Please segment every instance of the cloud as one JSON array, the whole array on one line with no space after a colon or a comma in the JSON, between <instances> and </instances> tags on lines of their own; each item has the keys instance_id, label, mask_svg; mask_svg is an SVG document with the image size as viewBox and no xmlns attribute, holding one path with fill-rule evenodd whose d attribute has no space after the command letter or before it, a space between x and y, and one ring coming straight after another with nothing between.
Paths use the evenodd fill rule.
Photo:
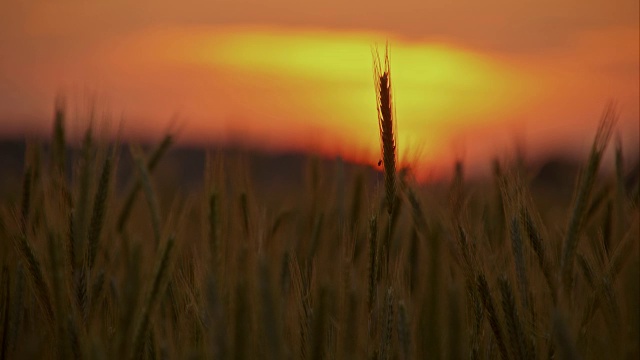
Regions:
<instances>
[{"instance_id":1,"label":"cloud","mask_svg":"<svg viewBox=\"0 0 640 360\"><path fill-rule=\"evenodd\" d=\"M571 40L579 32L601 28L627 26L637 28L639 5L638 0L589 0L585 1L567 0L550 1L466 0L451 2L415 0L354 0L350 1L336 0L315 1L311 2L294 0L187 0L179 2L160 0L127 1L121 0L105 1L63 0L54 2L46 0L7 1L0 8L8 21L0 22L1 31L18 40L22 37L48 39L59 45L66 41L85 44L151 27L204 25L209 26L247 24L292 27L321 28L385 32L411 39L442 38L471 47L497 51L541 51L548 47L560 46Z\"/></svg>"}]
</instances>

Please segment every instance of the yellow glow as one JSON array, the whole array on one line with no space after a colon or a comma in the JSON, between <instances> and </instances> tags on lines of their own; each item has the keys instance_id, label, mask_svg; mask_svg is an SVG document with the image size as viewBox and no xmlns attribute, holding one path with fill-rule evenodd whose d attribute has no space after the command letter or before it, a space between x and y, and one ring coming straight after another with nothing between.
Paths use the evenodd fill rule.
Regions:
<instances>
[{"instance_id":1,"label":"yellow glow","mask_svg":"<svg viewBox=\"0 0 640 360\"><path fill-rule=\"evenodd\" d=\"M237 112L244 120L233 124L249 136L282 137L278 141L301 147L310 144L323 150L341 148L347 152L362 149L376 162L378 147L377 122L372 73L372 46L378 45L383 53L385 41L390 42L392 77L398 127L398 140L404 150L421 148L423 160L434 161L450 146L451 135L466 127L503 120L517 108L520 112L541 92L542 84L534 75L513 64L473 53L447 44L431 42L409 42L372 33L349 33L314 31L291 32L260 28L232 28L228 29L199 29L179 32L146 34L143 40L134 45L138 54L150 53L172 63L207 68L225 76L224 86L211 91L212 102L219 91L228 99L236 98ZM141 43L150 48L141 51Z\"/></svg>"}]
</instances>

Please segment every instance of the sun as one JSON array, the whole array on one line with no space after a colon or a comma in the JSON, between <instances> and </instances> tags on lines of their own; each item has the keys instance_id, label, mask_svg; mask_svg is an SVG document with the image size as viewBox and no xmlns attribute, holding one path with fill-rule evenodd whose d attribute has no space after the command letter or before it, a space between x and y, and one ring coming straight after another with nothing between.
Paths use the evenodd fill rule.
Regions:
<instances>
[{"instance_id":1,"label":"sun","mask_svg":"<svg viewBox=\"0 0 640 360\"><path fill-rule=\"evenodd\" d=\"M347 158L364 153L375 164L378 149L375 99L372 70L372 49L378 44L389 43L393 79L395 108L398 121L398 141L405 150L419 147L426 161L441 161L441 151L449 147L450 135L466 127L481 126L510 116L512 112L522 110L540 90L541 84L532 73L521 69L505 60L481 55L442 41L412 41L372 32L343 32L324 30L291 31L285 28L234 27L230 28L198 28L172 33L148 33L140 43L153 47L147 51L161 56L167 62L212 70L211 74L220 74L220 79L212 79L211 84L224 82L224 88L211 89L212 93L222 92L228 104L235 104L239 121L233 124L248 136L277 138L280 144L302 149L310 136L315 147L327 152L344 151Z\"/></svg>"}]
</instances>

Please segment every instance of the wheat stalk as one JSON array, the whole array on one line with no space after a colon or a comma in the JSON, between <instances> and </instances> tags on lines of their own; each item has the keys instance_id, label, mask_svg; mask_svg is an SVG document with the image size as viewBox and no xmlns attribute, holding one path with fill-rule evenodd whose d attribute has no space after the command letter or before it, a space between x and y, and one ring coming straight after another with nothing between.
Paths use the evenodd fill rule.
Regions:
<instances>
[{"instance_id":1,"label":"wheat stalk","mask_svg":"<svg viewBox=\"0 0 640 360\"><path fill-rule=\"evenodd\" d=\"M555 305L557 302L557 285L556 278L553 274L552 268L544 244L543 240L533 219L527 209L523 207L522 209L523 213L525 228L527 234L531 245L535 253L538 260L538 263L543 272L546 281L551 293L553 302Z\"/></svg>"},{"instance_id":2,"label":"wheat stalk","mask_svg":"<svg viewBox=\"0 0 640 360\"><path fill-rule=\"evenodd\" d=\"M388 360L390 356L391 350L391 344L393 328L394 316L394 295L393 288L389 287L386 294L384 311L385 315L384 318L383 331L381 335L380 358L382 360Z\"/></svg>"},{"instance_id":3,"label":"wheat stalk","mask_svg":"<svg viewBox=\"0 0 640 360\"><path fill-rule=\"evenodd\" d=\"M453 359L461 359L460 336L461 331L460 326L459 298L460 294L456 285L450 285L448 291L448 296L449 302L448 306L449 310L448 325L449 330L448 333L448 345L449 351L448 358Z\"/></svg>"},{"instance_id":4,"label":"wheat stalk","mask_svg":"<svg viewBox=\"0 0 640 360\"><path fill-rule=\"evenodd\" d=\"M261 257L259 267L259 287L261 300L262 318L267 339L267 348L271 359L281 359L283 354L281 334L282 330L280 320L278 316L281 312L280 308L273 293L270 278L269 268L264 258Z\"/></svg>"},{"instance_id":5,"label":"wheat stalk","mask_svg":"<svg viewBox=\"0 0 640 360\"><path fill-rule=\"evenodd\" d=\"M11 298L11 283L9 275L9 270L5 267L3 267L2 276L2 282L4 285L2 290L3 300L2 323L2 335L0 349L0 358L7 359L8 344L10 331L10 320Z\"/></svg>"},{"instance_id":6,"label":"wheat stalk","mask_svg":"<svg viewBox=\"0 0 640 360\"><path fill-rule=\"evenodd\" d=\"M55 311L55 319L57 327L57 335L59 356L62 358L66 358L68 356L68 352L66 338L67 330L65 326L67 324L64 320L67 308L66 305L66 286L64 282L61 256L60 251L60 244L53 233L49 233L48 238L48 247L51 264L52 280L53 300Z\"/></svg>"},{"instance_id":7,"label":"wheat stalk","mask_svg":"<svg viewBox=\"0 0 640 360\"><path fill-rule=\"evenodd\" d=\"M157 197L152 186L148 167L144 163L142 159L139 155L136 155L137 152L132 150L132 153L136 159L135 163L136 163L140 178L140 182L144 191L145 197L146 198L150 213L156 248L159 246L161 237L161 220L160 209Z\"/></svg>"},{"instance_id":8,"label":"wheat stalk","mask_svg":"<svg viewBox=\"0 0 640 360\"><path fill-rule=\"evenodd\" d=\"M127 196L122 209L118 217L117 224L117 229L118 233L122 233L128 221L132 209L138 193L142 189L143 185L139 178L133 185ZM159 161L171 146L173 142L173 137L170 135L166 135L162 142L158 145L149 158L148 162L146 163L146 167L151 174L159 162Z\"/></svg>"},{"instance_id":9,"label":"wheat stalk","mask_svg":"<svg viewBox=\"0 0 640 360\"><path fill-rule=\"evenodd\" d=\"M563 246L561 277L566 294L569 294L573 283L573 266L581 230L584 225L589 203L595 182L598 169L605 149L610 139L613 127L617 121L618 115L615 105L611 103L607 105L603 113L602 118L593 143L587 166L581 174L578 188L575 197L573 210L569 222Z\"/></svg>"},{"instance_id":10,"label":"wheat stalk","mask_svg":"<svg viewBox=\"0 0 640 360\"><path fill-rule=\"evenodd\" d=\"M558 310L554 310L552 315L553 323L553 333L555 341L561 354L563 359L568 359L577 360L582 358L578 352L576 348L575 344L569 332L569 329L567 324L563 317Z\"/></svg>"},{"instance_id":11,"label":"wheat stalk","mask_svg":"<svg viewBox=\"0 0 640 360\"><path fill-rule=\"evenodd\" d=\"M529 285L528 281L525 261L523 241L522 236L521 226L518 216L513 216L511 224L511 234L513 257L514 255L515 268L517 276L518 289L520 290L521 301L525 310L529 310Z\"/></svg>"},{"instance_id":12,"label":"wheat stalk","mask_svg":"<svg viewBox=\"0 0 640 360\"><path fill-rule=\"evenodd\" d=\"M80 175L77 198L70 222L74 226L70 226L70 235L72 238L69 244L70 245L72 268L75 272L84 258L80 255L85 253L84 244L87 228L87 218L90 201L89 197L92 173L94 168L93 159L93 140L91 126L86 131L84 136L81 153Z\"/></svg>"},{"instance_id":13,"label":"wheat stalk","mask_svg":"<svg viewBox=\"0 0 640 360\"><path fill-rule=\"evenodd\" d=\"M27 234L32 197L32 189L33 173L30 167L26 167L23 178L22 187L22 194L20 214L20 228L22 236L27 236Z\"/></svg>"},{"instance_id":14,"label":"wheat stalk","mask_svg":"<svg viewBox=\"0 0 640 360\"><path fill-rule=\"evenodd\" d=\"M164 293L164 288L170 272L169 265L171 256L175 241L173 234L167 241L162 251L158 253L159 257L157 260L152 284L150 288L142 308L138 324L135 331L131 348L130 359L139 358L143 354L144 339L148 330L154 308L156 304Z\"/></svg>"},{"instance_id":15,"label":"wheat stalk","mask_svg":"<svg viewBox=\"0 0 640 360\"><path fill-rule=\"evenodd\" d=\"M112 155L110 152L105 159L98 185L93 206L93 211L90 223L88 235L89 254L88 258L89 262L89 269L92 270L94 265L97 254L100 237L104 222L106 212L110 183L112 167Z\"/></svg>"},{"instance_id":16,"label":"wheat stalk","mask_svg":"<svg viewBox=\"0 0 640 360\"><path fill-rule=\"evenodd\" d=\"M248 298L246 280L241 278L236 282L235 297L235 310L234 343L233 342L235 350L234 355L234 360L241 360L247 358L248 349L247 348L250 344L248 340L250 337L250 325L249 327L250 318L249 314L250 310L250 306Z\"/></svg>"},{"instance_id":17,"label":"wheat stalk","mask_svg":"<svg viewBox=\"0 0 640 360\"><path fill-rule=\"evenodd\" d=\"M412 359L410 332L410 326L406 307L404 302L400 301L398 304L398 326L397 330L401 353L401 358L406 359Z\"/></svg>"},{"instance_id":18,"label":"wheat stalk","mask_svg":"<svg viewBox=\"0 0 640 360\"><path fill-rule=\"evenodd\" d=\"M54 125L52 151L52 169L60 175L64 177L66 155L65 146L65 129L64 125L65 117L65 106L63 97L59 97L56 101L54 119Z\"/></svg>"},{"instance_id":19,"label":"wheat stalk","mask_svg":"<svg viewBox=\"0 0 640 360\"><path fill-rule=\"evenodd\" d=\"M520 359L531 359L532 357L530 351L527 347L524 332L518 313L514 295L510 284L508 280L505 276L501 276L498 281L502 298L502 306L506 322L506 327L512 348L514 357Z\"/></svg>"},{"instance_id":20,"label":"wheat stalk","mask_svg":"<svg viewBox=\"0 0 640 360\"><path fill-rule=\"evenodd\" d=\"M377 241L377 220L375 216L373 216L370 221L369 242L369 250L368 273L368 295L367 302L369 313L371 313L375 304L377 291L377 282L376 277L378 266Z\"/></svg>"},{"instance_id":21,"label":"wheat stalk","mask_svg":"<svg viewBox=\"0 0 640 360\"><path fill-rule=\"evenodd\" d=\"M209 195L208 208L209 241L209 247L213 270L217 273L220 269L219 268L220 259L222 255L220 252L220 229L219 198L217 193L213 192Z\"/></svg>"},{"instance_id":22,"label":"wheat stalk","mask_svg":"<svg viewBox=\"0 0 640 360\"><path fill-rule=\"evenodd\" d=\"M320 360L325 358L325 339L327 311L327 304L329 296L327 289L323 286L320 286L317 297L317 305L313 314L311 322L313 325L312 331L311 356L311 360Z\"/></svg>"},{"instance_id":23,"label":"wheat stalk","mask_svg":"<svg viewBox=\"0 0 640 360\"><path fill-rule=\"evenodd\" d=\"M310 320L312 316L312 310L309 291L304 282L300 264L294 252L290 257L289 266L289 270L295 293L294 293L298 307L298 318L300 333L300 358L305 359L307 358L307 349L310 332Z\"/></svg>"},{"instance_id":24,"label":"wheat stalk","mask_svg":"<svg viewBox=\"0 0 640 360\"><path fill-rule=\"evenodd\" d=\"M493 299L490 292L488 284L484 275L480 274L477 278L477 288L485 308L489 316L489 320L490 326L495 336L502 359L507 360L509 358L498 316L497 312L495 308Z\"/></svg>"},{"instance_id":25,"label":"wheat stalk","mask_svg":"<svg viewBox=\"0 0 640 360\"><path fill-rule=\"evenodd\" d=\"M11 310L9 328L8 327L9 333L8 342L11 346L10 351L15 349L18 337L17 337L22 324L23 316L22 317L24 306L24 294L25 274L22 265L18 264L16 267L15 282L15 296L11 304Z\"/></svg>"},{"instance_id":26,"label":"wheat stalk","mask_svg":"<svg viewBox=\"0 0 640 360\"><path fill-rule=\"evenodd\" d=\"M31 244L24 235L20 235L15 238L16 247L26 263L36 297L44 313L44 317L49 325L53 325L54 318L54 314L51 302L50 290L45 281L45 279L41 264Z\"/></svg>"},{"instance_id":27,"label":"wheat stalk","mask_svg":"<svg viewBox=\"0 0 640 360\"><path fill-rule=\"evenodd\" d=\"M395 115L393 107L393 102L391 82L391 77L388 47L385 53L384 64L381 64L379 55L376 49L374 55L374 79L376 94L380 140L380 144L384 168L385 190L388 214L391 215L393 211L393 207L396 191L396 156Z\"/></svg>"}]
</instances>

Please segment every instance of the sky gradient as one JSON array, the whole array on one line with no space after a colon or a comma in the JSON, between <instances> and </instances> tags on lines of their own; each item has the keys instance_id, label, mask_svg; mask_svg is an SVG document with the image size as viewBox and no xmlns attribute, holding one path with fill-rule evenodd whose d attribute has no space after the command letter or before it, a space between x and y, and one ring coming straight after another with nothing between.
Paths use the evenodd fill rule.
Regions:
<instances>
[{"instance_id":1,"label":"sky gradient","mask_svg":"<svg viewBox=\"0 0 640 360\"><path fill-rule=\"evenodd\" d=\"M400 153L406 159L442 166L458 156L472 163L513 149L517 141L533 154L569 149L578 153L588 148L605 102L616 99L621 115L617 129L627 147L637 153L640 109L640 30L638 0L536 1L515 2L503 0L445 2L398 0L391 3L373 0L307 2L290 0L262 1L135 1L47 1L25 0L0 3L0 134L17 135L49 132L55 95L63 93L67 101L72 136L86 126L88 104L95 103L99 120L107 116L112 124L124 120L125 133L132 137L155 138L172 126L179 128L182 142L233 141L272 150L304 149L371 163L377 162L378 141L372 73L372 46L390 43L392 76L396 103Z\"/></svg>"}]
</instances>

